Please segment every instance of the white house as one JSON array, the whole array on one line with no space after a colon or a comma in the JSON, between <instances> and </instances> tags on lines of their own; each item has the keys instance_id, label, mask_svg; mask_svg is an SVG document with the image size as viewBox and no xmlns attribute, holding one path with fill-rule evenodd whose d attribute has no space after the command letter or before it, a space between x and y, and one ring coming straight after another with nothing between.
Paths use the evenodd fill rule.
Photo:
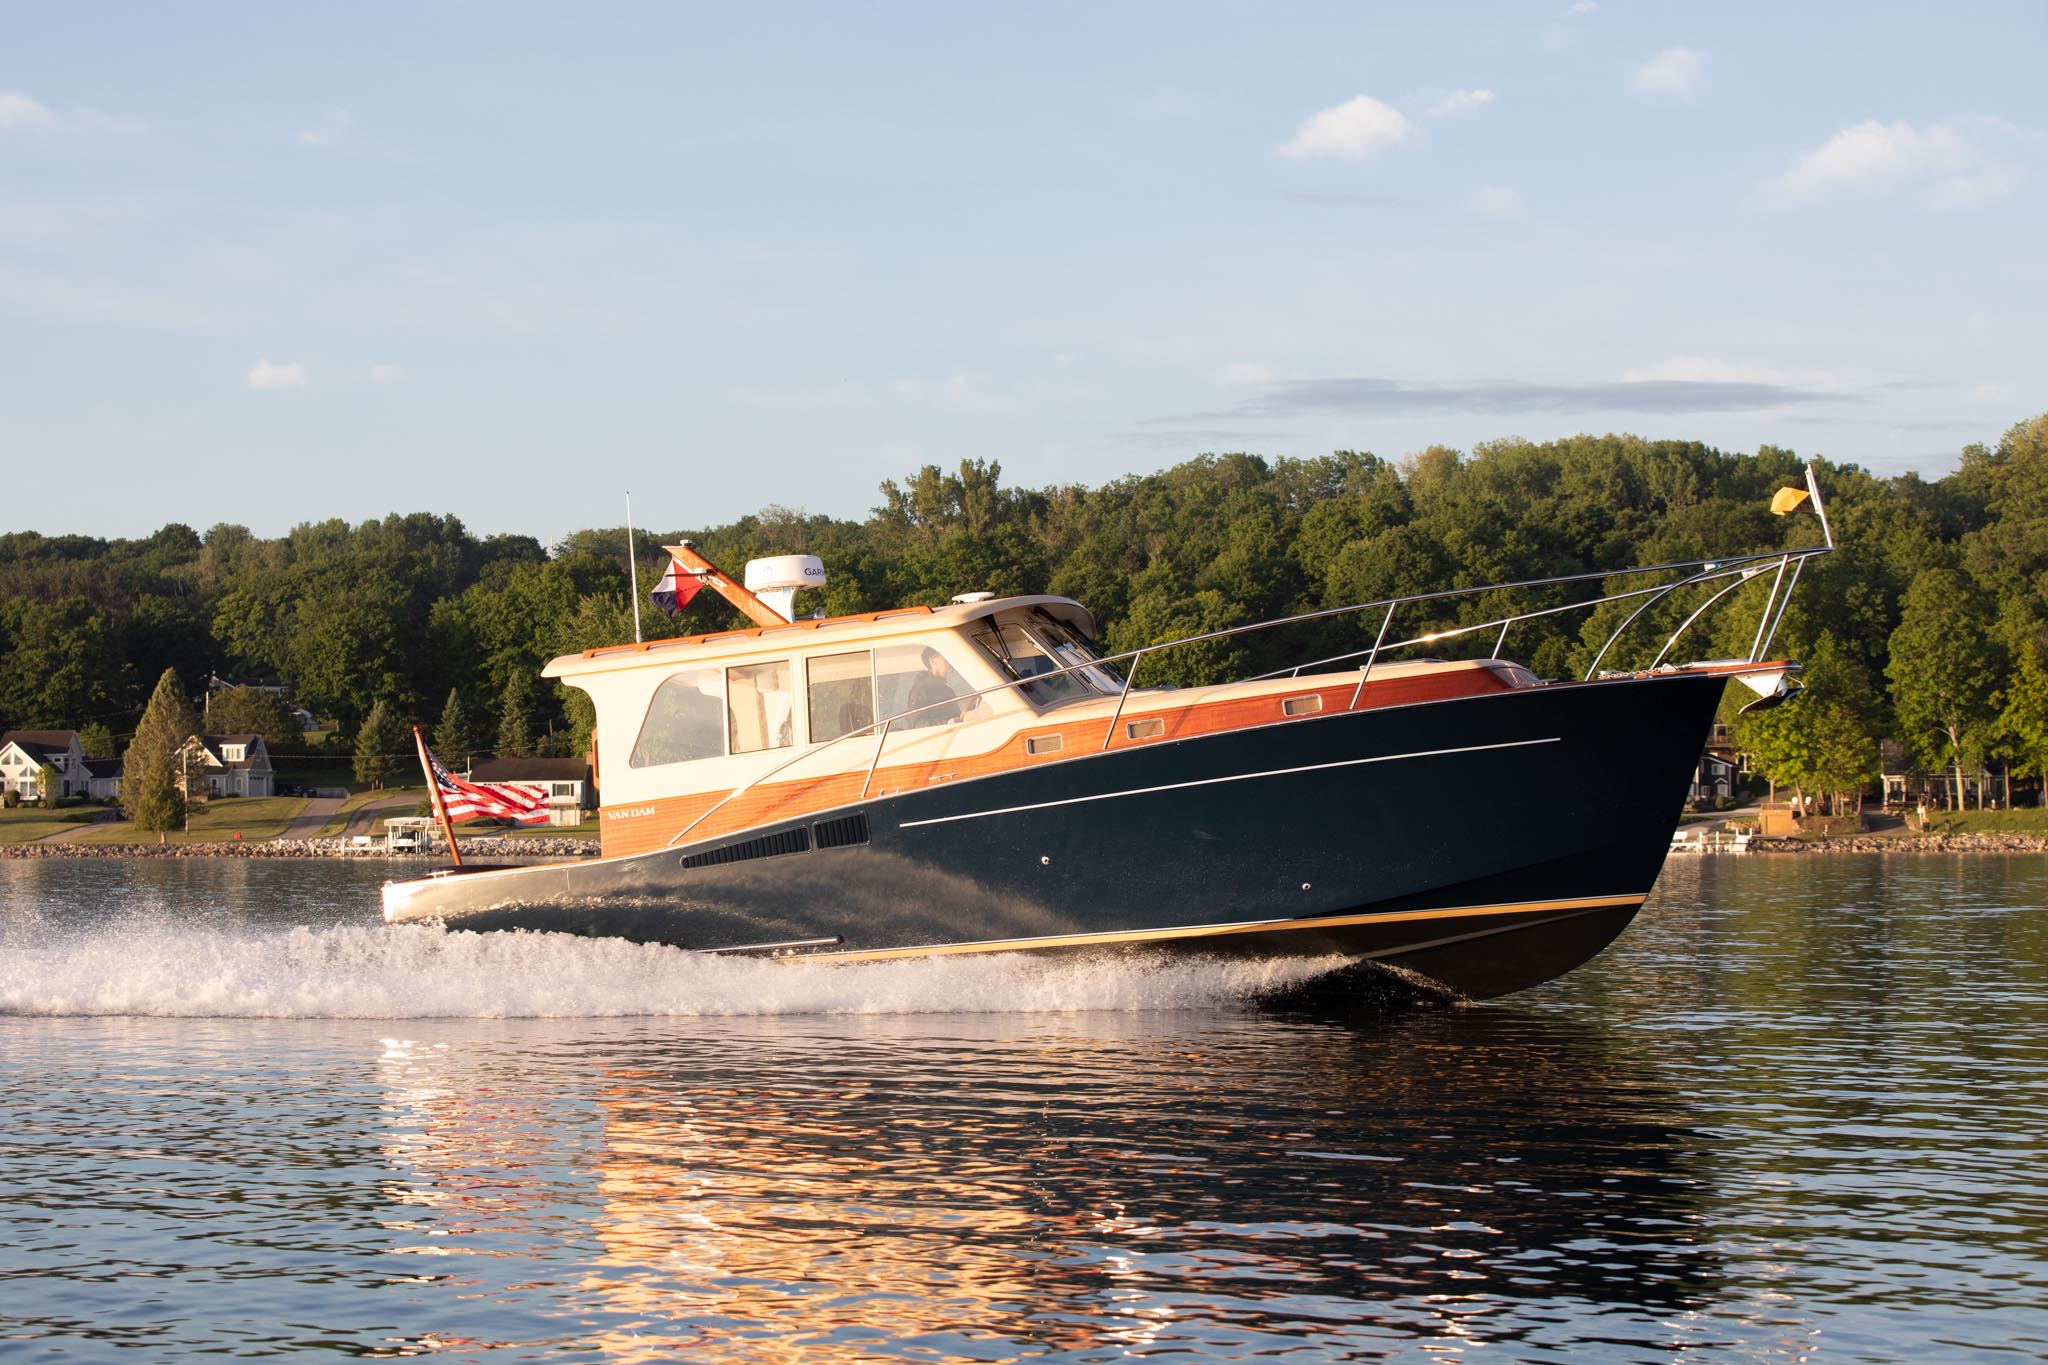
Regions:
<instances>
[{"instance_id":1,"label":"white house","mask_svg":"<svg viewBox=\"0 0 2048 1365\"><path fill-rule=\"evenodd\" d=\"M188 743L194 746L189 760L191 777L196 780L202 778L209 796L267 797L275 794L274 772L263 737L257 734L192 736Z\"/></svg>"},{"instance_id":2,"label":"white house","mask_svg":"<svg viewBox=\"0 0 2048 1365\"><path fill-rule=\"evenodd\" d=\"M39 796L37 778L40 768L47 765L55 769L58 774L56 796L88 795L90 778L77 732L67 730L18 730L0 734L0 787L14 791L27 801Z\"/></svg>"},{"instance_id":3,"label":"white house","mask_svg":"<svg viewBox=\"0 0 2048 1365\"><path fill-rule=\"evenodd\" d=\"M120 785L125 771L125 760L117 757L108 759L85 759L85 765L88 776L88 796L95 800L112 800L118 798Z\"/></svg>"},{"instance_id":4,"label":"white house","mask_svg":"<svg viewBox=\"0 0 2048 1365\"><path fill-rule=\"evenodd\" d=\"M503 757L475 763L470 780L480 783L517 783L544 786L549 792L549 824L555 826L575 826L582 822L585 810L594 804L589 783L589 765L581 758L534 758Z\"/></svg>"}]
</instances>

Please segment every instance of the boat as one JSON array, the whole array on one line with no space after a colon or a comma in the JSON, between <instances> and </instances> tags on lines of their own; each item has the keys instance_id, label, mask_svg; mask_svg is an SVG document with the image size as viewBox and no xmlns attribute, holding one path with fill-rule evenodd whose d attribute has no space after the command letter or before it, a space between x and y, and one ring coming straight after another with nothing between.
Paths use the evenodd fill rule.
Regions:
<instances>
[{"instance_id":1,"label":"boat","mask_svg":"<svg viewBox=\"0 0 2048 1365\"><path fill-rule=\"evenodd\" d=\"M1373 964L1470 999L1500 996L1553 978L1593 957L1631 922L1659 875L1725 685L1738 678L1772 706L1797 692L1798 664L1768 653L1802 568L1834 546L1811 469L1805 478L1825 543L1797 549L1458 589L1356 604L1109 654L1088 609L1067 597L964 594L947 603L803 620L792 603L826 568L806 555L754 562L740 584L686 543L668 547L679 574L714 588L753 620L749 628L598 648L553 659L542 675L587 692L598 715L590 763L599 798L600 856L575 863L449 868L384 887L386 921L616 937L709 953L761 954L837 963L988 953L1119 951L1307 957ZM1223 684L1169 688L1146 681L1159 658L1268 630L1353 616L1371 645ZM1584 677L1545 679L1503 655L1517 624L1562 613L1604 611L1618 620ZM1756 606L1754 646L1741 658L1670 662L1680 639L1710 609L1735 599ZM1541 605L1407 636L1398 624L1440 620L1463 600L1504 601L1519 589ZM1642 652L1697 600L1648 663L1602 669L1655 621ZM1445 640L1475 636L1492 653L1443 659Z\"/></svg>"}]
</instances>

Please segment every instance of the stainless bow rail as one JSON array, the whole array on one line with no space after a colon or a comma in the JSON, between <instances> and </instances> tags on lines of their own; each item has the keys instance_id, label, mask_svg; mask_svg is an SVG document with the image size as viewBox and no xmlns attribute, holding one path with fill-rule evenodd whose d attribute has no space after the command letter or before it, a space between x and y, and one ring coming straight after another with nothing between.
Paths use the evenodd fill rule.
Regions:
<instances>
[{"instance_id":1,"label":"stainless bow rail","mask_svg":"<svg viewBox=\"0 0 2048 1365\"><path fill-rule=\"evenodd\" d=\"M1807 488L1823 531L1824 544L1793 549L1556 576L1416 594L1320 610L1192 635L1038 673L901 712L800 751L742 783L678 830L663 846L672 847L730 802L796 764L849 741L873 734L876 740L859 797L867 799L891 730L919 715L978 701L985 696L1029 687L1046 679L1127 662L1122 687L1097 753L1108 749L1145 658L1179 648L1298 624L1382 611L1373 645L1237 680L1268 680L1364 658L1349 706L1355 709L1380 655L1486 631L1498 630L1490 658L1499 660L1511 628L1519 623L1635 599L1643 599L1608 635L1584 675L1591 682L1615 644L1645 612L1685 588L1727 580L1667 636L1648 669L1657 670L1680 638L1717 602L1766 574L1773 574L1747 662L1762 662L1772 643L1806 561L1833 552L1835 544L1812 466L1805 471ZM1676 573L1672 580L1389 641L1387 637L1398 609L1500 592L1510 592Z\"/></svg>"}]
</instances>

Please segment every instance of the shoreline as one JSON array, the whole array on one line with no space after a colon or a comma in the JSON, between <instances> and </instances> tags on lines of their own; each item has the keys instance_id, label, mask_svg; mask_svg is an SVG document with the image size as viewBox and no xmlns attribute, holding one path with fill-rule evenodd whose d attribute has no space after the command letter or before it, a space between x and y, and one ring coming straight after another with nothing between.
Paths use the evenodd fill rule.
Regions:
<instances>
[{"instance_id":1,"label":"shoreline","mask_svg":"<svg viewBox=\"0 0 2048 1365\"><path fill-rule=\"evenodd\" d=\"M1923 835L1859 835L1811 840L1783 837L1752 839L1749 852L1772 854L1844 853L1848 854L1995 853L2048 853L2048 836L2012 833L1963 833Z\"/></svg>"},{"instance_id":2,"label":"shoreline","mask_svg":"<svg viewBox=\"0 0 2048 1365\"><path fill-rule=\"evenodd\" d=\"M178 844L100 843L35 841L0 845L0 859L35 860L87 859L128 857L186 859L201 858L378 860L425 867L447 863L446 852L389 854L380 849L365 850L340 837L325 838L195 842ZM508 839L485 836L462 840L461 847L465 855L547 861L587 859L598 857L599 840L585 837L525 837Z\"/></svg>"},{"instance_id":3,"label":"shoreline","mask_svg":"<svg viewBox=\"0 0 2048 1365\"><path fill-rule=\"evenodd\" d=\"M118 858L372 859L422 865L445 863L446 853L396 854L358 848L345 838L324 838L197 842L181 844L87 843L72 841L31 841L0 845L0 859L42 860ZM1747 851L1775 855L1843 854L2023 854L2048 852L2048 836L2008 833L1982 833L1915 836L1860 835L1834 839L1756 838ZM599 857L599 840L586 837L529 837L506 839L485 836L462 841L464 853L487 857L548 861L593 859Z\"/></svg>"}]
</instances>

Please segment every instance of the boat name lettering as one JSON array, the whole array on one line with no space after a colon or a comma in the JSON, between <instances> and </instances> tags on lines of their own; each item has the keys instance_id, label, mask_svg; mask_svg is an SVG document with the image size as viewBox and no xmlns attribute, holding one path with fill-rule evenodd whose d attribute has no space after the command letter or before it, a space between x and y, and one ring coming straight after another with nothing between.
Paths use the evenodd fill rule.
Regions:
<instances>
[{"instance_id":1,"label":"boat name lettering","mask_svg":"<svg viewBox=\"0 0 2048 1365\"><path fill-rule=\"evenodd\" d=\"M651 815L655 813L655 806L648 805L625 808L609 809L604 812L605 818L613 820Z\"/></svg>"}]
</instances>

